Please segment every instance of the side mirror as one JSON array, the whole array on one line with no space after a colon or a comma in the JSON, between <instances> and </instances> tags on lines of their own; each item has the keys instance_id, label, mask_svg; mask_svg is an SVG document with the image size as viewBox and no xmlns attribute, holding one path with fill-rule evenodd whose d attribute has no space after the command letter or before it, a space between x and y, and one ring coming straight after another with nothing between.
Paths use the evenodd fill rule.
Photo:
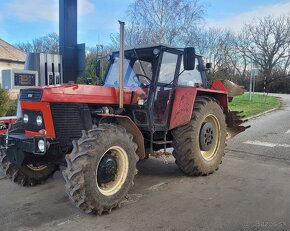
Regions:
<instances>
[{"instance_id":1,"label":"side mirror","mask_svg":"<svg viewBox=\"0 0 290 231\"><path fill-rule=\"evenodd\" d=\"M211 69L212 67L212 63L206 63L206 69Z\"/></svg>"},{"instance_id":2,"label":"side mirror","mask_svg":"<svg viewBox=\"0 0 290 231\"><path fill-rule=\"evenodd\" d=\"M101 65L100 60L97 60L96 67L96 76L99 77L100 77L101 73Z\"/></svg>"},{"instance_id":3,"label":"side mirror","mask_svg":"<svg viewBox=\"0 0 290 231\"><path fill-rule=\"evenodd\" d=\"M92 78L87 78L86 81L87 86L88 85L92 85L93 81Z\"/></svg>"},{"instance_id":4,"label":"side mirror","mask_svg":"<svg viewBox=\"0 0 290 231\"><path fill-rule=\"evenodd\" d=\"M186 47L188 48L184 48L183 61L184 70L194 70L195 68L195 49L192 47Z\"/></svg>"}]
</instances>

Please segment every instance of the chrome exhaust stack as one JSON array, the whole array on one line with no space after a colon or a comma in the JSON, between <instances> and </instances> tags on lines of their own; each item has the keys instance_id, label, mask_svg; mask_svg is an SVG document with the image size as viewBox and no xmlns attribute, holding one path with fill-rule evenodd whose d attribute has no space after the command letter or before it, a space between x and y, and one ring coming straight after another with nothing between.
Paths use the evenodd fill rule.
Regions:
<instances>
[{"instance_id":1,"label":"chrome exhaust stack","mask_svg":"<svg viewBox=\"0 0 290 231\"><path fill-rule=\"evenodd\" d=\"M120 27L120 50L119 54L120 62L119 85L119 110L122 110L123 108L123 104L124 80L124 34L125 22L119 21Z\"/></svg>"}]
</instances>

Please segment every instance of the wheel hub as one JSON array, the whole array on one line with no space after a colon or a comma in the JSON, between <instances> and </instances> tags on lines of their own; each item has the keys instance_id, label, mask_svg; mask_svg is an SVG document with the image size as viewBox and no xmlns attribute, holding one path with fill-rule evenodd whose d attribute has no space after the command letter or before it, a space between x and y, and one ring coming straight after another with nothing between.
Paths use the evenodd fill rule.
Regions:
<instances>
[{"instance_id":1,"label":"wheel hub","mask_svg":"<svg viewBox=\"0 0 290 231\"><path fill-rule=\"evenodd\" d=\"M126 151L122 147L118 146L112 146L104 153L96 168L96 185L98 190L105 196L111 196L117 193L121 189L127 178L128 173L129 169L129 162L128 157Z\"/></svg>"},{"instance_id":2,"label":"wheel hub","mask_svg":"<svg viewBox=\"0 0 290 231\"><path fill-rule=\"evenodd\" d=\"M202 151L206 151L210 150L214 142L214 132L215 132L213 127L211 123L209 122L205 122L207 123L203 123L200 133L200 147Z\"/></svg>"},{"instance_id":3,"label":"wheel hub","mask_svg":"<svg viewBox=\"0 0 290 231\"><path fill-rule=\"evenodd\" d=\"M99 165L97 174L98 178L98 183L101 184L105 184L110 182L114 180L115 176L117 173L117 162L116 157L111 154L112 153L107 153L102 159Z\"/></svg>"}]
</instances>

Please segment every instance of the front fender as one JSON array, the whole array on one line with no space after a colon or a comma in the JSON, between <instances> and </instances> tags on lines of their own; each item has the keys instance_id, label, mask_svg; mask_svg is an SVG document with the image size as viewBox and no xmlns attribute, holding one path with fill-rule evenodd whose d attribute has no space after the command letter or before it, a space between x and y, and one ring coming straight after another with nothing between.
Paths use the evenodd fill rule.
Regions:
<instances>
[{"instance_id":1,"label":"front fender","mask_svg":"<svg viewBox=\"0 0 290 231\"><path fill-rule=\"evenodd\" d=\"M137 145L138 147L136 151L137 154L141 160L145 158L146 157L145 150L144 140L143 135L139 129L133 121L127 116L118 115L112 114L98 114L98 116L106 117L110 117L115 119L116 121L117 119L118 124L125 128L127 132L133 135L133 140Z\"/></svg>"}]
</instances>

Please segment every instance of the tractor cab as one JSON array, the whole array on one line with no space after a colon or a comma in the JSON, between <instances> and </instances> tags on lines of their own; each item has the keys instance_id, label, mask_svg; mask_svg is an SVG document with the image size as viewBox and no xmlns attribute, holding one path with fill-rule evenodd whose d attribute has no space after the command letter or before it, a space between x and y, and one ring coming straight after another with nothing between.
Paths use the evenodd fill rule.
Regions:
<instances>
[{"instance_id":1,"label":"tractor cab","mask_svg":"<svg viewBox=\"0 0 290 231\"><path fill-rule=\"evenodd\" d=\"M191 57L186 56L186 60L183 59L184 50L161 45L159 46L125 50L124 69L124 87L129 88L140 87L145 88L153 85L168 86L193 86L196 84L201 85L205 84L205 76L203 71L205 70L201 56L195 55L193 47L191 50ZM114 52L109 58L110 64L107 71L105 79L105 86L119 86L119 78L118 78L120 63L119 52ZM188 63L192 64L190 69ZM183 67L186 62L187 67Z\"/></svg>"},{"instance_id":2,"label":"tractor cab","mask_svg":"<svg viewBox=\"0 0 290 231\"><path fill-rule=\"evenodd\" d=\"M170 114L172 106L172 101L175 89L179 88L206 87L205 67L201 56L195 55L194 48L179 49L161 45L157 46L126 50L124 53L124 88L133 90L137 88L142 89L142 94L138 96L138 105L127 105L128 111L133 112L130 116L141 130L156 131L164 131L169 129ZM113 52L109 59L109 64L104 83L105 86L118 87L119 81L120 61L119 52Z\"/></svg>"}]
</instances>

